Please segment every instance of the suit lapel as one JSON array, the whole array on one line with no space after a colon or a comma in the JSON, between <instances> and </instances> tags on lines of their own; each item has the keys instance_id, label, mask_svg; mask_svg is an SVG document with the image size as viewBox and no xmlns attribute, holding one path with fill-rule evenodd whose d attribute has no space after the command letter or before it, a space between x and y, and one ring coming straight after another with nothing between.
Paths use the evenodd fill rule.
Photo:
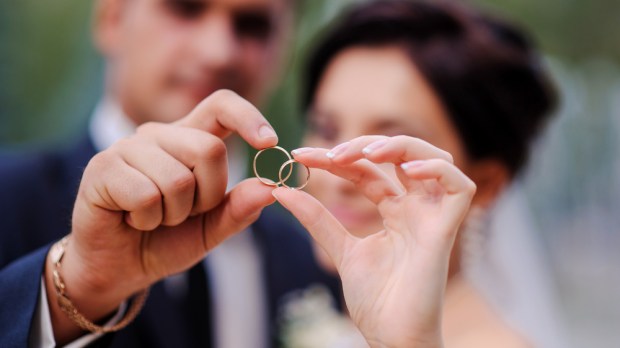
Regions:
<instances>
[{"instance_id":1,"label":"suit lapel","mask_svg":"<svg viewBox=\"0 0 620 348\"><path fill-rule=\"evenodd\" d=\"M200 262L187 272L187 292L178 296L173 296L161 281L152 286L149 297L143 311L132 326L126 330L118 332L114 338L113 347L139 346L144 347L213 347L210 298L207 283L207 276L202 262Z\"/></svg>"},{"instance_id":2,"label":"suit lapel","mask_svg":"<svg viewBox=\"0 0 620 348\"><path fill-rule=\"evenodd\" d=\"M279 313L282 302L291 292L306 289L313 284L322 284L330 290L338 308L342 305L340 301L341 287L339 278L335 277L324 272L314 260L314 255L308 234L303 229L294 219L273 208L266 208L257 222L251 227L260 250L261 255L268 302L269 329L273 346L278 346L279 336Z\"/></svg>"}]
</instances>

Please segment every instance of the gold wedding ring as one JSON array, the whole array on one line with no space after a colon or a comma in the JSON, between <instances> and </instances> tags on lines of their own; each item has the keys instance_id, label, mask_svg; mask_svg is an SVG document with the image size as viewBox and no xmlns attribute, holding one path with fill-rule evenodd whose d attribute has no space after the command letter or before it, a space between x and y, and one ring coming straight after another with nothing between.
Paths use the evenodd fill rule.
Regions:
<instances>
[{"instance_id":1,"label":"gold wedding ring","mask_svg":"<svg viewBox=\"0 0 620 348\"><path fill-rule=\"evenodd\" d=\"M288 151L283 148L279 146L274 146L268 148L262 149L256 153L253 162L253 168L255 176L263 183L270 186L279 186L281 185L291 189L295 189L299 190L305 187L309 181L310 175L310 171L308 167L299 162L292 158ZM283 163L280 168L278 174L279 182L274 182L259 175L257 168L257 161L260 154L267 150L271 149L279 150L284 153L288 159L288 160ZM307 174L306 181L302 186L292 187L286 184L286 182L289 179L293 172L293 163L298 163L304 166L306 169ZM285 177L282 176L285 167L289 166L289 170Z\"/></svg>"},{"instance_id":2,"label":"gold wedding ring","mask_svg":"<svg viewBox=\"0 0 620 348\"><path fill-rule=\"evenodd\" d=\"M280 182L274 182L263 177L258 174L257 165L257 160L261 153L265 151L273 149L278 150L284 153L288 159L288 161L292 159L289 153L283 148L279 146L275 146L267 148L258 151L254 158L253 165L254 173L257 178L263 183L270 186L278 186L288 179L292 173L292 167L291 167L287 176L283 179L280 177Z\"/></svg>"},{"instance_id":3,"label":"gold wedding ring","mask_svg":"<svg viewBox=\"0 0 620 348\"><path fill-rule=\"evenodd\" d=\"M290 159L282 164L279 170L279 171L278 175L282 185L286 187L291 189L300 190L302 189L308 184L310 176L310 171L308 167L302 163L301 163L294 159ZM294 187L288 186L285 181L289 178L288 177L292 171L292 167L294 163L298 163L302 165L303 165L306 170L307 176L306 175L306 180L302 185ZM285 166L286 166L289 165L291 169L290 168L289 175L284 179L282 179L282 172Z\"/></svg>"}]
</instances>

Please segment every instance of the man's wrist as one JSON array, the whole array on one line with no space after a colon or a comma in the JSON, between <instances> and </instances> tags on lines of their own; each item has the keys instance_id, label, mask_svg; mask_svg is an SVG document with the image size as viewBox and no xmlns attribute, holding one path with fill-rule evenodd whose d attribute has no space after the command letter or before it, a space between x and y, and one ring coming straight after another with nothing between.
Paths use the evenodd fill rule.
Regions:
<instances>
[{"instance_id":1,"label":"man's wrist","mask_svg":"<svg viewBox=\"0 0 620 348\"><path fill-rule=\"evenodd\" d=\"M103 270L95 270L88 266L88 261L83 260L73 244L74 241L69 240L68 244L65 247L65 253L62 261L61 274L67 289L67 294L78 308L82 309L84 314L90 312L88 307L94 307L105 308L110 312L118 307L120 303L132 296L132 294L140 290L139 288L128 288L129 283L126 281L105 278L104 275L111 273ZM99 306L92 306L88 304L99 302Z\"/></svg>"},{"instance_id":2,"label":"man's wrist","mask_svg":"<svg viewBox=\"0 0 620 348\"><path fill-rule=\"evenodd\" d=\"M82 276L84 271L73 252L68 247L63 258L62 267L59 271L65 285L66 293L75 307L84 317L93 322L99 322L107 318L117 310L121 303L132 295L129 291L125 296L120 288L115 289L111 286L105 286L88 281L88 275ZM83 335L84 331L73 322L63 311L58 302L58 296L54 282L54 256L51 252L47 255L45 270L45 279L48 302L54 335L57 344L61 345L71 341Z\"/></svg>"}]
</instances>

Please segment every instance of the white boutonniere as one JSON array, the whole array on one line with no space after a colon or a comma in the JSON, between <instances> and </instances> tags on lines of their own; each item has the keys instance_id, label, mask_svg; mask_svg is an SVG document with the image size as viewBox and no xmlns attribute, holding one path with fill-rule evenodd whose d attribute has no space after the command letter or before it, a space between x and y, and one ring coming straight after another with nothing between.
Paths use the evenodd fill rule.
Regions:
<instances>
[{"instance_id":1,"label":"white boutonniere","mask_svg":"<svg viewBox=\"0 0 620 348\"><path fill-rule=\"evenodd\" d=\"M281 342L284 348L364 348L368 347L366 341L347 315L342 314L336 309L330 292L322 286L312 286L312 287L288 295L282 304L280 314Z\"/></svg>"}]
</instances>

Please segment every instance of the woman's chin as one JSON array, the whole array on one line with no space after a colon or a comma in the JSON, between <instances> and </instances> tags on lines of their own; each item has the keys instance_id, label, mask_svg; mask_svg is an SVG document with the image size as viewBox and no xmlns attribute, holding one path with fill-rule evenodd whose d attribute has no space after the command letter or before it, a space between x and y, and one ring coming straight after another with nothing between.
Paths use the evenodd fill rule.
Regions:
<instances>
[{"instance_id":1,"label":"woman's chin","mask_svg":"<svg viewBox=\"0 0 620 348\"><path fill-rule=\"evenodd\" d=\"M333 207L329 209L329 210L340 223L349 231L357 235L360 233L367 234L368 230L372 227L376 225L376 220L374 214L364 213L350 209L339 207Z\"/></svg>"}]
</instances>

